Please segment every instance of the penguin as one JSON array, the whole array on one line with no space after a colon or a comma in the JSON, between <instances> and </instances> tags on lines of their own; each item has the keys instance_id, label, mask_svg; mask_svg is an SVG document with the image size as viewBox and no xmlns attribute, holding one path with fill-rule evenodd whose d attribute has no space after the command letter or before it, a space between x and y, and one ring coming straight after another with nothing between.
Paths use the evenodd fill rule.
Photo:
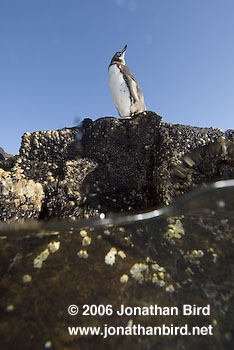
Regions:
<instances>
[{"instance_id":1,"label":"penguin","mask_svg":"<svg viewBox=\"0 0 234 350\"><path fill-rule=\"evenodd\" d=\"M115 106L118 111L119 115L124 118L129 118L136 114L146 111L146 107L144 101L144 97L142 92L135 78L132 74L129 69L125 64L124 56L128 45L125 45L122 51L117 51L111 60L108 70L109 80L109 85L112 96L113 101Z\"/></svg>"}]
</instances>

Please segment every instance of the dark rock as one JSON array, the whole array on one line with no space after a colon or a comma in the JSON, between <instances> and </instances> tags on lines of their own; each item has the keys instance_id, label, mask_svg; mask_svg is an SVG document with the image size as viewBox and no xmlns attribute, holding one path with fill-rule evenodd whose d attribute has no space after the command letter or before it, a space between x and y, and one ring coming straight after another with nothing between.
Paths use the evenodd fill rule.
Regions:
<instances>
[{"instance_id":1,"label":"dark rock","mask_svg":"<svg viewBox=\"0 0 234 350\"><path fill-rule=\"evenodd\" d=\"M0 147L0 161L6 159L13 157L13 155L6 153L3 148Z\"/></svg>"},{"instance_id":2,"label":"dark rock","mask_svg":"<svg viewBox=\"0 0 234 350\"><path fill-rule=\"evenodd\" d=\"M55 131L43 131L23 134L19 156L0 162L1 172L0 220L15 220L29 218L77 218L95 215L100 212L138 211L171 203L177 197L202 184L217 180L234 178L234 143L232 129L224 133L219 129L195 127L162 123L160 116L152 112L147 112L129 119L118 119L110 117L102 118L93 122L89 119L85 119L79 127L67 128Z\"/></svg>"}]
</instances>

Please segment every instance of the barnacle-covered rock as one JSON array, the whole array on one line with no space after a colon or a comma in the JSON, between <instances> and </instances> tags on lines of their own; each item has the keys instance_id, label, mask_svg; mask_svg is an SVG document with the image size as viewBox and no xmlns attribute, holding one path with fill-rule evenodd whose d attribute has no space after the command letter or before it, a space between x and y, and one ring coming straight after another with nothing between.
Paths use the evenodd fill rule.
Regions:
<instances>
[{"instance_id":1,"label":"barnacle-covered rock","mask_svg":"<svg viewBox=\"0 0 234 350\"><path fill-rule=\"evenodd\" d=\"M79 127L67 128L55 131L42 131L31 133L24 133L19 156L0 161L0 169L8 174L1 182L0 202L3 209L0 220L15 220L29 218L47 219L56 217L74 219L93 216L103 212L137 211L172 203L174 199L181 196L202 184L218 180L234 178L234 133L231 129L224 133L220 129L208 128L203 128L174 124L163 123L161 117L155 113L150 111L127 119L118 119L110 117L100 118L93 122L89 119L85 119ZM33 192L39 192L38 196Z\"/></svg>"},{"instance_id":2,"label":"barnacle-covered rock","mask_svg":"<svg viewBox=\"0 0 234 350\"><path fill-rule=\"evenodd\" d=\"M14 171L10 172L5 171L2 169L0 169L0 218L2 221L15 220L26 217L27 218L39 218L45 194L42 184L31 179L26 181L23 169L19 167L15 167Z\"/></svg>"}]
</instances>

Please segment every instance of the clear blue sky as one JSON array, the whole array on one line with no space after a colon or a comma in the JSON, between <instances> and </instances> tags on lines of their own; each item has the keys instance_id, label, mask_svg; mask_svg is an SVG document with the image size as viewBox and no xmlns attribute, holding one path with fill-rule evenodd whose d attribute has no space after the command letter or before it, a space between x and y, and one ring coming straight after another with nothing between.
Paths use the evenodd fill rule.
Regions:
<instances>
[{"instance_id":1,"label":"clear blue sky","mask_svg":"<svg viewBox=\"0 0 234 350\"><path fill-rule=\"evenodd\" d=\"M127 42L126 63L138 81L143 91L147 108L161 114L165 122L188 124L197 126L218 127L224 130L233 128L234 110L234 0L65 0L0 0L0 144L6 151L17 155L23 133L41 130L54 130L67 126L74 126L77 119L88 117L94 119L106 116L118 116L109 91L107 68L114 53L122 48Z\"/></svg>"}]
</instances>

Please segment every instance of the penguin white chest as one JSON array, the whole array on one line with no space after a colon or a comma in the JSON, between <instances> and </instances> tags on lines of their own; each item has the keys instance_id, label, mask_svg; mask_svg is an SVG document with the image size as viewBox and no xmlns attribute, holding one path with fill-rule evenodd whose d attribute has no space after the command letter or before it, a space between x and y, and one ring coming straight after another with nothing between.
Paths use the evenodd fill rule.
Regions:
<instances>
[{"instance_id":1,"label":"penguin white chest","mask_svg":"<svg viewBox=\"0 0 234 350\"><path fill-rule=\"evenodd\" d=\"M119 115L122 117L130 117L131 113L131 102L130 93L127 85L123 77L123 75L117 65L114 64L109 67L109 85L112 96L113 101L115 106L118 111Z\"/></svg>"}]
</instances>

